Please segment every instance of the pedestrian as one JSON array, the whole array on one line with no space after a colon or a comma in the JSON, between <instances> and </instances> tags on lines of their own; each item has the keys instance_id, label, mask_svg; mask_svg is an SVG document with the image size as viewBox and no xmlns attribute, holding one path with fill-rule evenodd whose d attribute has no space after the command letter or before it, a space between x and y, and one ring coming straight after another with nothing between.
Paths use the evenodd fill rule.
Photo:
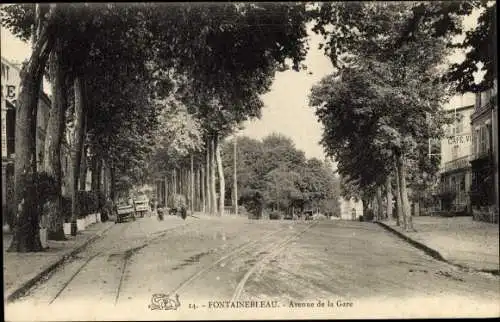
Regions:
<instances>
[{"instance_id":1,"label":"pedestrian","mask_svg":"<svg viewBox=\"0 0 500 322\"><path fill-rule=\"evenodd\" d=\"M164 209L166 208L160 207L156 207L157 216L158 220L162 221L164 218Z\"/></svg>"},{"instance_id":2,"label":"pedestrian","mask_svg":"<svg viewBox=\"0 0 500 322\"><path fill-rule=\"evenodd\" d=\"M182 219L185 220L187 216L187 211L185 206L181 206L180 212L181 216Z\"/></svg>"}]
</instances>

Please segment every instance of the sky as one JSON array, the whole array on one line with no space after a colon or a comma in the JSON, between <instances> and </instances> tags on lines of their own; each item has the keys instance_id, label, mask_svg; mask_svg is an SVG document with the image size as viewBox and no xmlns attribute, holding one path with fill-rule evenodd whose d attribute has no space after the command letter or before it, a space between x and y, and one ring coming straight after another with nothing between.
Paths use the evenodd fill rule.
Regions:
<instances>
[{"instance_id":1,"label":"sky","mask_svg":"<svg viewBox=\"0 0 500 322\"><path fill-rule=\"evenodd\" d=\"M264 107L261 118L246 122L243 129L236 135L245 135L253 138L260 139L274 132L279 133L291 138L298 149L304 151L307 158L314 157L324 161L325 155L319 143L322 132L322 127L314 113L314 109L308 106L308 98L311 87L325 76L333 72L333 67L329 59L317 47L323 38L309 31L309 45L310 49L304 63L308 66L307 71L296 72L292 71L278 72L270 91L262 96ZM21 62L29 57L31 50L30 45L21 41L13 36L8 30L1 27L1 55L10 61ZM474 103L474 96L470 95L453 97L447 107L468 105ZM464 20L465 29L469 29L475 25L479 12L475 12ZM464 54L456 53L450 57L450 62L460 62L464 58ZM50 88L45 82L44 91L50 93Z\"/></svg>"}]
</instances>

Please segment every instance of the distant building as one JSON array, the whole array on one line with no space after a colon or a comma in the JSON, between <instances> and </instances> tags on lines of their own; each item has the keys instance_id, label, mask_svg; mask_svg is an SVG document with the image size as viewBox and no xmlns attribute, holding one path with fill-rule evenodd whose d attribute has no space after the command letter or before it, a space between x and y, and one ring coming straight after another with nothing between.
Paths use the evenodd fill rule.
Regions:
<instances>
[{"instance_id":1,"label":"distant building","mask_svg":"<svg viewBox=\"0 0 500 322\"><path fill-rule=\"evenodd\" d=\"M499 198L498 165L498 114L497 91L497 82L495 81L493 87L486 91L476 94L476 100L474 108L474 112L471 116L472 136L473 145L472 150L472 156L470 162L472 170L472 180L470 197L473 208L492 208L492 212L496 212L496 221L498 221Z\"/></svg>"},{"instance_id":2,"label":"distant building","mask_svg":"<svg viewBox=\"0 0 500 322\"><path fill-rule=\"evenodd\" d=\"M359 220L360 217L363 216L363 205L361 200L355 200L354 198L348 199L340 197L339 201L340 211L340 219L347 220Z\"/></svg>"},{"instance_id":3,"label":"distant building","mask_svg":"<svg viewBox=\"0 0 500 322\"><path fill-rule=\"evenodd\" d=\"M474 105L455 107L447 112L453 114L456 118L455 122L447 127L446 132L446 136L440 141L440 149L441 161L439 173L440 181L438 192L440 204L440 210L447 211L465 211L470 213L471 209L469 194L471 182L471 176L470 157L472 145L472 135L471 131L470 118L474 110Z\"/></svg>"}]
</instances>

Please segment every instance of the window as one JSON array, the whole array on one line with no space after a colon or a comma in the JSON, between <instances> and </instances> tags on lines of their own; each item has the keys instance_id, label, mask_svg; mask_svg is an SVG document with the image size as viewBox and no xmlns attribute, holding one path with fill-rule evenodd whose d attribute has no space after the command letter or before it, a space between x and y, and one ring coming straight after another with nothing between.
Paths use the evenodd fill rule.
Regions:
<instances>
[{"instance_id":1,"label":"window","mask_svg":"<svg viewBox=\"0 0 500 322\"><path fill-rule=\"evenodd\" d=\"M458 158L458 153L459 147L460 146L456 145L452 148L452 160L454 160Z\"/></svg>"},{"instance_id":2,"label":"window","mask_svg":"<svg viewBox=\"0 0 500 322\"><path fill-rule=\"evenodd\" d=\"M479 148L479 152L480 154L485 153L489 150L489 131L488 126L482 126L480 129Z\"/></svg>"},{"instance_id":3,"label":"window","mask_svg":"<svg viewBox=\"0 0 500 322\"><path fill-rule=\"evenodd\" d=\"M452 191L456 191L456 181L455 176L451 176L450 179L450 190Z\"/></svg>"},{"instance_id":4,"label":"window","mask_svg":"<svg viewBox=\"0 0 500 322\"><path fill-rule=\"evenodd\" d=\"M465 191L465 174L461 175L460 181L460 185L459 190L461 191Z\"/></svg>"},{"instance_id":5,"label":"window","mask_svg":"<svg viewBox=\"0 0 500 322\"><path fill-rule=\"evenodd\" d=\"M480 148L480 130L478 129L475 130L474 147L474 152L476 155L479 154Z\"/></svg>"},{"instance_id":6,"label":"window","mask_svg":"<svg viewBox=\"0 0 500 322\"><path fill-rule=\"evenodd\" d=\"M491 96L491 92L492 91L488 90L481 93L481 105L484 106L488 104Z\"/></svg>"},{"instance_id":7,"label":"window","mask_svg":"<svg viewBox=\"0 0 500 322\"><path fill-rule=\"evenodd\" d=\"M456 121L455 126L455 134L459 134L463 132L463 120L464 118L461 119Z\"/></svg>"},{"instance_id":8,"label":"window","mask_svg":"<svg viewBox=\"0 0 500 322\"><path fill-rule=\"evenodd\" d=\"M492 133L491 124L486 124L485 129L486 148L485 152L490 152L491 150L490 146L491 142L490 141L492 137L491 138Z\"/></svg>"},{"instance_id":9,"label":"window","mask_svg":"<svg viewBox=\"0 0 500 322\"><path fill-rule=\"evenodd\" d=\"M475 107L476 111L478 109L480 109L481 105L481 95L480 93L476 93L475 102Z\"/></svg>"}]
</instances>

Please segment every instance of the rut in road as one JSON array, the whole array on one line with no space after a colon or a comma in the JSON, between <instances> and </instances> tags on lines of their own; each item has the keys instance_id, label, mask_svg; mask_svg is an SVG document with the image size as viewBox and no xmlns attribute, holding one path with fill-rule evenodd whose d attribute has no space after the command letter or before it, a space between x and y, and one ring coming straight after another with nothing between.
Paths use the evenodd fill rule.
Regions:
<instances>
[{"instance_id":1,"label":"rut in road","mask_svg":"<svg viewBox=\"0 0 500 322\"><path fill-rule=\"evenodd\" d=\"M118 300L123 281L124 276L128 262L133 255L137 252L151 243L153 243L161 238L165 237L168 232L176 229L191 226L195 223L187 223L185 224L173 227L154 233L155 237L147 239L142 245L126 250L123 255L123 260L119 283L117 289L115 300L115 305ZM62 287L52 299L50 300L49 305L54 303L67 288L71 283L85 267L100 255L102 255L102 252L98 252L87 259L75 272L70 278L69 280L64 283ZM122 234L127 226L123 225L120 230Z\"/></svg>"},{"instance_id":2,"label":"rut in road","mask_svg":"<svg viewBox=\"0 0 500 322\"><path fill-rule=\"evenodd\" d=\"M176 294L187 287L190 284L199 278L204 274L217 267L217 265L226 260L246 252L248 248L271 239L275 235L281 232L290 230L288 226L286 228L279 229L267 234L260 238L249 241L238 246L234 249L217 260L206 266L181 283L181 284L166 294ZM256 256L258 257L263 254L267 254L271 250L275 250L275 248L284 246L284 245L300 235L312 227L316 223L312 223L298 233L296 233L291 236L287 236L273 243L272 242L270 247L262 247L258 250L260 250Z\"/></svg>"},{"instance_id":3,"label":"rut in road","mask_svg":"<svg viewBox=\"0 0 500 322\"><path fill-rule=\"evenodd\" d=\"M231 257L242 253L245 249L247 247L255 245L256 243L264 241L276 234L283 231L288 230L288 228L283 228L271 232L258 239L254 239L239 245L228 253L223 256L216 261L203 268L181 283L181 284L167 294L173 294L178 292L187 286L202 275L204 273L208 271L223 261Z\"/></svg>"},{"instance_id":4,"label":"rut in road","mask_svg":"<svg viewBox=\"0 0 500 322\"><path fill-rule=\"evenodd\" d=\"M297 238L315 225L316 223L310 224L304 229L293 235L289 237L284 239L276 245L272 245L268 250L267 248L265 252L272 250L271 253L268 254L255 263L247 272L240 281L237 286L232 297L231 301L237 301L241 295L242 292L247 281L254 272L259 268L264 266L267 261L273 258L278 255L278 254L288 243Z\"/></svg>"}]
</instances>

